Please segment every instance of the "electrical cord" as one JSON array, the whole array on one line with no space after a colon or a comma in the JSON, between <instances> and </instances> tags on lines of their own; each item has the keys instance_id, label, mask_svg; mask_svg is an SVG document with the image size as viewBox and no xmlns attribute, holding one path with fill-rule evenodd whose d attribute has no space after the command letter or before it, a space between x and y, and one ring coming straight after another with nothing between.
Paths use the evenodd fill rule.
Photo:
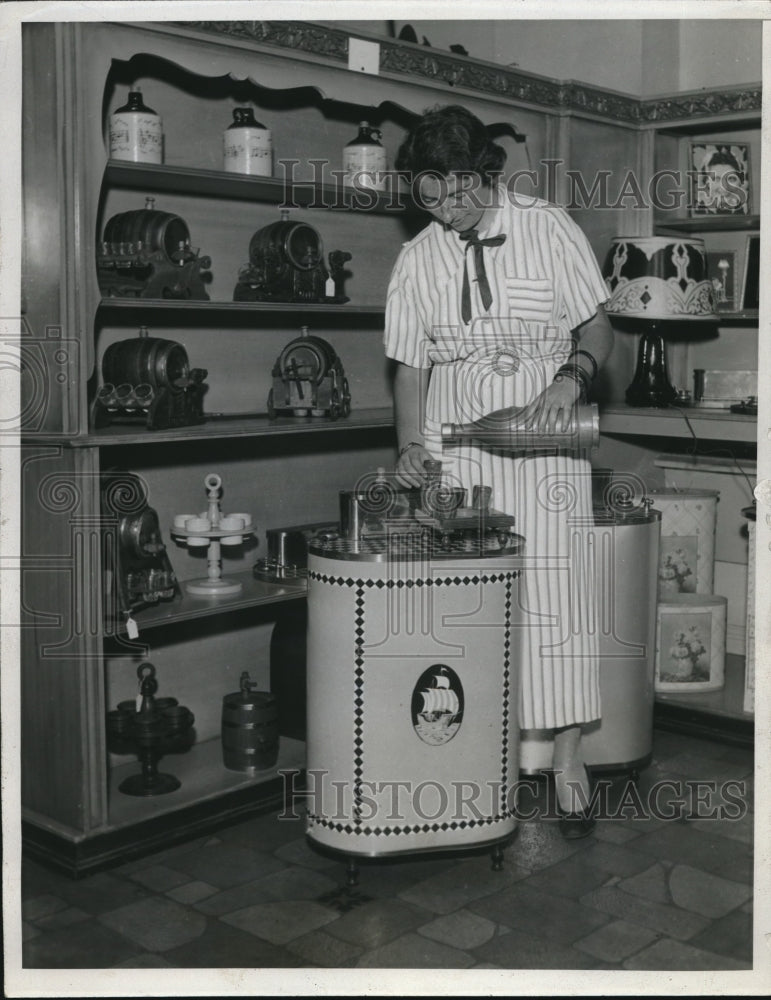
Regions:
<instances>
[{"instance_id":1,"label":"electrical cord","mask_svg":"<svg viewBox=\"0 0 771 1000\"><path fill-rule=\"evenodd\" d=\"M739 473L743 476L749 490L750 500L754 499L754 486L749 476L745 470L741 465L734 451L728 447L724 448L705 451L699 451L700 442L691 422L683 407L669 406L668 409L673 409L679 412L683 418L692 438L691 456L695 458L701 456L706 458L711 457L728 457L734 464Z\"/></svg>"}]
</instances>

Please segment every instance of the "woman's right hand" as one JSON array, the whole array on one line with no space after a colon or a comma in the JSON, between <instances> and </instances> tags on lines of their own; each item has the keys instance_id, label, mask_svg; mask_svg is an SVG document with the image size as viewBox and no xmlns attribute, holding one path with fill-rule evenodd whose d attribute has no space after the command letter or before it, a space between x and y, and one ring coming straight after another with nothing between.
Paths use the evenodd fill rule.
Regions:
<instances>
[{"instance_id":1,"label":"woman's right hand","mask_svg":"<svg viewBox=\"0 0 771 1000\"><path fill-rule=\"evenodd\" d=\"M395 470L397 480L400 484L411 487L419 487L423 485L425 477L424 463L432 458L431 453L422 445L418 443L412 443L399 457L396 463Z\"/></svg>"}]
</instances>

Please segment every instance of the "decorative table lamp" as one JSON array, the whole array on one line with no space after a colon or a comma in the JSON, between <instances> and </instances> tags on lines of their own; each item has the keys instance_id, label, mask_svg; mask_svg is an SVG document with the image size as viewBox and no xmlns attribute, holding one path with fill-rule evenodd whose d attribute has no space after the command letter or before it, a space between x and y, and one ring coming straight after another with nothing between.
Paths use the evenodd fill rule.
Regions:
<instances>
[{"instance_id":1,"label":"decorative table lamp","mask_svg":"<svg viewBox=\"0 0 771 1000\"><path fill-rule=\"evenodd\" d=\"M678 394L669 381L663 330L673 328L673 322L716 322L713 286L707 275L706 254L703 240L676 236L614 237L606 257L603 272L610 294L606 309L608 315L641 320L642 334L638 350L637 366L633 380L625 393L628 405L642 407L666 407L673 403Z\"/></svg>"}]
</instances>

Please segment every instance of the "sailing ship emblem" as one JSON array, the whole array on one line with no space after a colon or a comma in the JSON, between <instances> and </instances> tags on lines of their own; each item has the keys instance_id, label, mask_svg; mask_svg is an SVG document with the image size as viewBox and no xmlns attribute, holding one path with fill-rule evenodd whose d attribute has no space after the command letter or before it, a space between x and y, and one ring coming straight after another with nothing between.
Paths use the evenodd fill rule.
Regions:
<instances>
[{"instance_id":1,"label":"sailing ship emblem","mask_svg":"<svg viewBox=\"0 0 771 1000\"><path fill-rule=\"evenodd\" d=\"M460 727L463 715L464 699L462 686L458 674L445 664L435 664L426 670L419 679L413 691L411 707L413 725L417 734L422 741L431 745L441 745L452 739Z\"/></svg>"}]
</instances>

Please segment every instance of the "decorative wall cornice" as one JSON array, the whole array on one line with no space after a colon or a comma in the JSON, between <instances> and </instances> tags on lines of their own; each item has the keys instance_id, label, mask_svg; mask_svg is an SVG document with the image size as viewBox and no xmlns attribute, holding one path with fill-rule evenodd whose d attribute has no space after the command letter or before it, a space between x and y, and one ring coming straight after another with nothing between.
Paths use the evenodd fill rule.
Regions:
<instances>
[{"instance_id":1,"label":"decorative wall cornice","mask_svg":"<svg viewBox=\"0 0 771 1000\"><path fill-rule=\"evenodd\" d=\"M387 39L377 39L380 46L380 70L394 75L427 80L539 107L549 111L579 112L633 125L660 124L716 115L761 111L761 86L704 91L643 99L572 81L560 81L418 45ZM177 21L178 26L324 57L347 65L349 33L339 29L304 21Z\"/></svg>"},{"instance_id":2,"label":"decorative wall cornice","mask_svg":"<svg viewBox=\"0 0 771 1000\"><path fill-rule=\"evenodd\" d=\"M420 47L383 39L380 43L380 67L382 71L402 75L417 77L512 99L524 100L552 107L559 103L560 83L544 78L534 78L511 69L469 59L426 47Z\"/></svg>"},{"instance_id":3,"label":"decorative wall cornice","mask_svg":"<svg viewBox=\"0 0 771 1000\"><path fill-rule=\"evenodd\" d=\"M707 91L641 100L641 121L645 123L655 123L683 119L742 112L760 112L762 104L762 90L760 86L720 91Z\"/></svg>"},{"instance_id":4,"label":"decorative wall cornice","mask_svg":"<svg viewBox=\"0 0 771 1000\"><path fill-rule=\"evenodd\" d=\"M575 82L570 82L561 85L561 107L570 111L581 111L615 120L637 124L641 123L641 114L640 101L634 97Z\"/></svg>"},{"instance_id":5,"label":"decorative wall cornice","mask_svg":"<svg viewBox=\"0 0 771 1000\"><path fill-rule=\"evenodd\" d=\"M238 39L257 41L264 44L315 54L347 64L349 34L340 30L301 21L193 21L175 22L179 28L194 29Z\"/></svg>"}]
</instances>

